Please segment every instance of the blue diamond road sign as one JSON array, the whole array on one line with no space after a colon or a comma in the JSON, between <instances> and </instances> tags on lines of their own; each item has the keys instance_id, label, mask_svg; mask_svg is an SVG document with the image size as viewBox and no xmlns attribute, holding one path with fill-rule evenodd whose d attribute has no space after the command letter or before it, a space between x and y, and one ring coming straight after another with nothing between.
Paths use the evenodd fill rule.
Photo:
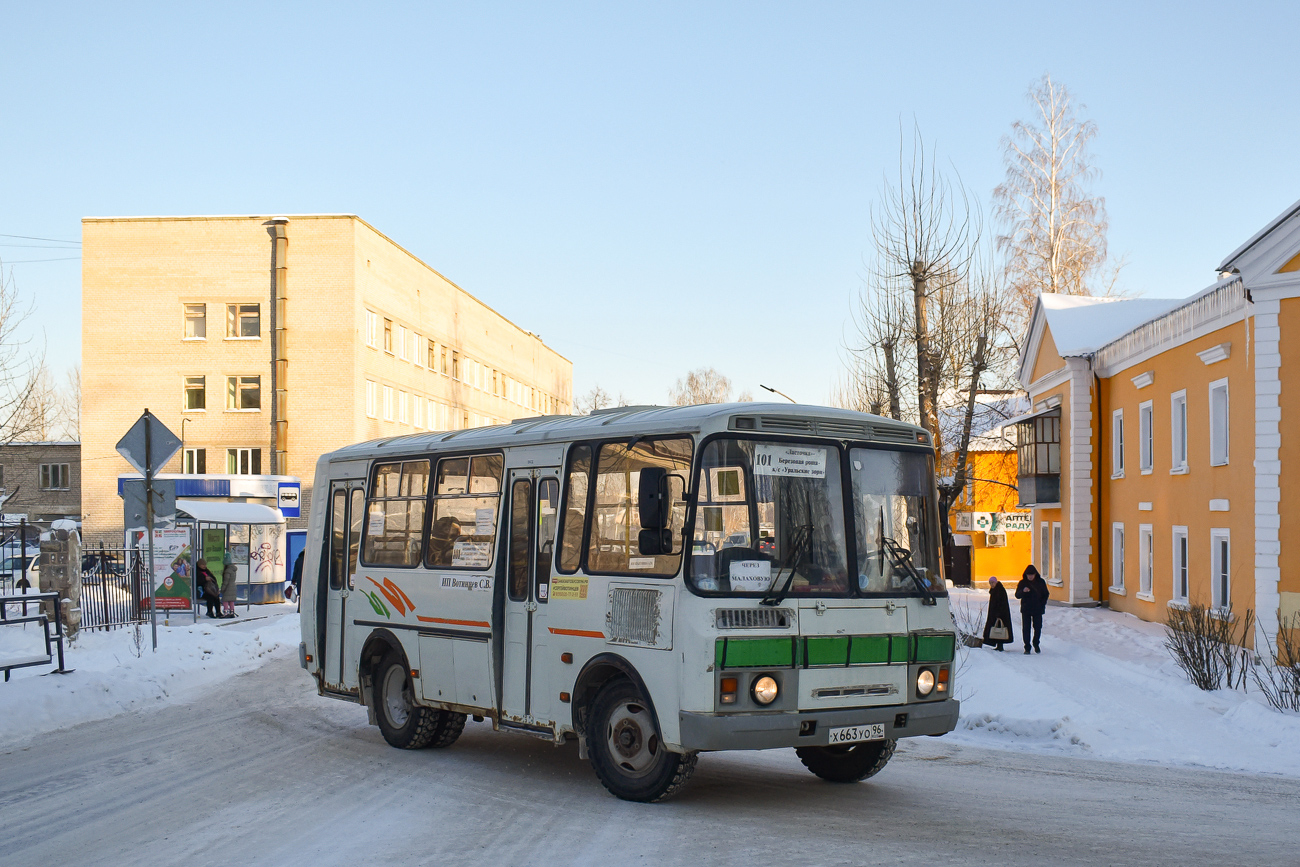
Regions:
<instances>
[{"instance_id":1,"label":"blue diamond road sign","mask_svg":"<svg viewBox=\"0 0 1300 867\"><path fill-rule=\"evenodd\" d=\"M143 474L161 469L176 453L180 449L182 444L178 437L154 416L146 410L138 420L117 444L116 449L137 471ZM149 429L149 447L146 454L146 425Z\"/></svg>"}]
</instances>

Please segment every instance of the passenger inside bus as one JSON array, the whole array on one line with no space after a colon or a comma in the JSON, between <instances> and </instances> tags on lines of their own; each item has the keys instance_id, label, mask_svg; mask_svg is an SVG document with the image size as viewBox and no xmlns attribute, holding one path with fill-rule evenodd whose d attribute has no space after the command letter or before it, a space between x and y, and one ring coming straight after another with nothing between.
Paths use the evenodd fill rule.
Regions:
<instances>
[{"instance_id":1,"label":"passenger inside bus","mask_svg":"<svg viewBox=\"0 0 1300 867\"><path fill-rule=\"evenodd\" d=\"M454 545L457 539L461 534L460 524L454 517L444 516L435 521L430 529L428 558L431 565L436 566L448 566L452 564L452 557Z\"/></svg>"}]
</instances>

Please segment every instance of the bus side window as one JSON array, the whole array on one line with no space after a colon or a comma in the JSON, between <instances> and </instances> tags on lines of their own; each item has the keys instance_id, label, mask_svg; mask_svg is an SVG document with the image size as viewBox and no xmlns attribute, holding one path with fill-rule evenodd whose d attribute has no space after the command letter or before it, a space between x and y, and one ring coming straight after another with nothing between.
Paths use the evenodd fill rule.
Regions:
<instances>
[{"instance_id":1,"label":"bus side window","mask_svg":"<svg viewBox=\"0 0 1300 867\"><path fill-rule=\"evenodd\" d=\"M546 601L549 597L549 587L556 526L558 521L559 499L559 487L558 480L554 478L546 478L539 483L537 500L538 512L536 520L537 528L536 583L537 587L536 598L540 601Z\"/></svg>"},{"instance_id":2,"label":"bus side window","mask_svg":"<svg viewBox=\"0 0 1300 867\"><path fill-rule=\"evenodd\" d=\"M519 479L514 482L511 488L510 543L509 554L509 577L508 590L510 599L516 601L526 600L528 592L529 533L530 524L529 517L531 494L531 481L527 479Z\"/></svg>"},{"instance_id":3,"label":"bus side window","mask_svg":"<svg viewBox=\"0 0 1300 867\"><path fill-rule=\"evenodd\" d=\"M560 550L556 565L559 572L572 573L579 568L581 557L584 525L587 508L592 449L587 445L576 445L571 450L564 497L563 520L560 537Z\"/></svg>"},{"instance_id":4,"label":"bus side window","mask_svg":"<svg viewBox=\"0 0 1300 867\"><path fill-rule=\"evenodd\" d=\"M346 572L349 589L355 589L354 581L364 522L365 508L364 509L365 495L364 490L360 488L355 488L351 491L350 534L348 549L348 567Z\"/></svg>"},{"instance_id":5,"label":"bus side window","mask_svg":"<svg viewBox=\"0 0 1300 867\"><path fill-rule=\"evenodd\" d=\"M341 590L344 572L347 525L346 511L347 505L347 493L343 490L334 491L331 521L331 547L329 585L331 590Z\"/></svg>"}]
</instances>

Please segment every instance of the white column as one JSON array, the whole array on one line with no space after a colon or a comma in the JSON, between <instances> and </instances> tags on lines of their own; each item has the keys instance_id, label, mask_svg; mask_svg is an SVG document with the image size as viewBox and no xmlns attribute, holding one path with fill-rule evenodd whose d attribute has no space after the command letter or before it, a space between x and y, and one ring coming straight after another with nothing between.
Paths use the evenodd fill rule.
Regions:
<instances>
[{"instance_id":1,"label":"white column","mask_svg":"<svg viewBox=\"0 0 1300 867\"><path fill-rule=\"evenodd\" d=\"M1091 603L1092 571L1094 494L1092 425L1093 377L1089 361L1071 357L1067 362L1070 367L1070 395L1069 466L1070 494L1065 519L1068 524L1068 548L1067 603L1074 605L1083 605Z\"/></svg>"},{"instance_id":2,"label":"white column","mask_svg":"<svg viewBox=\"0 0 1300 867\"><path fill-rule=\"evenodd\" d=\"M1280 543L1279 537L1280 459L1280 382L1279 323L1280 301L1275 298L1266 300L1256 293L1253 322L1247 319L1247 327L1254 329L1254 441L1255 445L1254 548L1254 572L1256 631L1256 647L1261 648L1277 634L1280 597L1278 592Z\"/></svg>"}]
</instances>

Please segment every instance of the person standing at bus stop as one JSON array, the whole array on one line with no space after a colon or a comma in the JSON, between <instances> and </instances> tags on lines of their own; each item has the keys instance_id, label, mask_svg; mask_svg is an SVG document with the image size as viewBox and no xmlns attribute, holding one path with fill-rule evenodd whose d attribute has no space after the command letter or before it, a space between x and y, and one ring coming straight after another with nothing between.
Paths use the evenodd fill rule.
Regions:
<instances>
[{"instance_id":1,"label":"person standing at bus stop","mask_svg":"<svg viewBox=\"0 0 1300 867\"><path fill-rule=\"evenodd\" d=\"M1020 600L1022 627L1025 655L1030 654L1032 625L1032 647L1034 652L1041 653L1040 644L1043 616L1049 595L1048 587L1036 568L1031 564L1025 570L1015 592L1016 598Z\"/></svg>"},{"instance_id":2,"label":"person standing at bus stop","mask_svg":"<svg viewBox=\"0 0 1300 867\"><path fill-rule=\"evenodd\" d=\"M228 550L225 554L221 588L222 618L229 619L236 617L234 604L236 597L237 571L231 554Z\"/></svg>"}]
</instances>

